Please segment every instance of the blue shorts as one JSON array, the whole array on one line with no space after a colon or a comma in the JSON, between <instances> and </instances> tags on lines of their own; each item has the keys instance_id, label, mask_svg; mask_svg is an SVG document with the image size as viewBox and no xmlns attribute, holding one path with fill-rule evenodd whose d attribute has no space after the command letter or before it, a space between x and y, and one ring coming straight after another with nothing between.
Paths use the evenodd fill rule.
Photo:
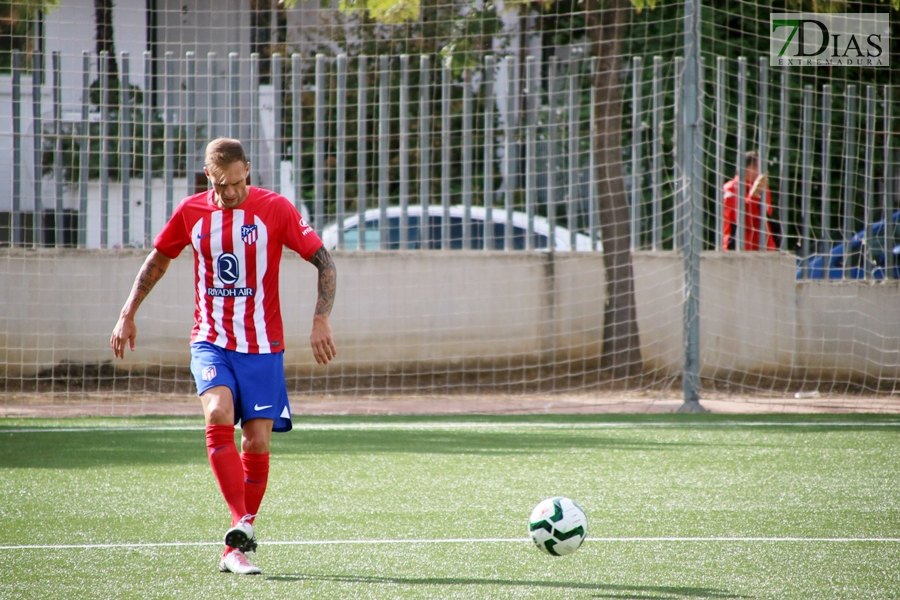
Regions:
<instances>
[{"instance_id":1,"label":"blue shorts","mask_svg":"<svg viewBox=\"0 0 900 600\"><path fill-rule=\"evenodd\" d=\"M247 354L225 349L205 341L191 344L191 371L194 377L199 396L209 389L218 386L230 387L234 400L235 424L245 422L255 418L265 418L273 421L273 432L285 432L292 429L292 424L283 365L283 352L267 354Z\"/></svg>"}]
</instances>

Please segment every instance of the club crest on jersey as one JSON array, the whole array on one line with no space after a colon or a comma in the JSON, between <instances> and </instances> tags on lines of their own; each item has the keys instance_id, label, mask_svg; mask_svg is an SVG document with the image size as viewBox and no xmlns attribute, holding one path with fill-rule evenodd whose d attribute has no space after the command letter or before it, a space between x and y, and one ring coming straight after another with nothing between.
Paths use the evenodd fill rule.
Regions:
<instances>
[{"instance_id":1,"label":"club crest on jersey","mask_svg":"<svg viewBox=\"0 0 900 600\"><path fill-rule=\"evenodd\" d=\"M241 225L241 237L244 242L248 245L253 245L258 239L258 229L257 225L253 224L254 225Z\"/></svg>"}]
</instances>

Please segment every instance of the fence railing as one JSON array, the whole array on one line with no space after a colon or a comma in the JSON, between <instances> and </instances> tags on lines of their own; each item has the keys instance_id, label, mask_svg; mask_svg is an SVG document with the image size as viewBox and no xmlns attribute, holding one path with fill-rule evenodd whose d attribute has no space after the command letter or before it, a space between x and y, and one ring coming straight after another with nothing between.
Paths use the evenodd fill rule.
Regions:
<instances>
[{"instance_id":1,"label":"fence railing","mask_svg":"<svg viewBox=\"0 0 900 600\"><path fill-rule=\"evenodd\" d=\"M261 83L260 57L167 55L158 61L144 52L142 86L132 85L130 56L119 55L119 80L110 77L109 56L84 53L81 74L61 73L58 53L52 54L49 82L33 81L29 98L21 55L13 53L10 97L12 168L4 243L15 246L53 245L87 247L148 246L179 198L206 188L201 155L206 141L221 134L241 138L248 147L254 181L282 193L306 211L317 230L333 229L336 248L590 249L600 247L594 142L597 124L591 119L593 58L574 55L566 62L514 56L488 57L481 69L461 74L427 56L325 57L272 56L271 80ZM733 68L721 57L705 74L706 136L702 153L706 203L705 247L723 250L724 185L736 172L737 157L753 147L761 153L760 172L769 175L774 203L771 216L762 210L759 248L771 234L782 249L798 252L800 277L855 278L897 277L897 215L900 172L892 132L898 110L889 87L802 88L798 114L786 70L773 77L761 59L756 76L758 95L752 102L746 91L751 75L744 58ZM627 66L622 143L634 249L674 250L680 209L677 102L681 63L635 57ZM77 88L78 106L62 106L63 85ZM745 227L734 227L735 250L744 251ZM397 223L366 235L367 224ZM746 206L738 201L736 223L744 222Z\"/></svg>"}]
</instances>

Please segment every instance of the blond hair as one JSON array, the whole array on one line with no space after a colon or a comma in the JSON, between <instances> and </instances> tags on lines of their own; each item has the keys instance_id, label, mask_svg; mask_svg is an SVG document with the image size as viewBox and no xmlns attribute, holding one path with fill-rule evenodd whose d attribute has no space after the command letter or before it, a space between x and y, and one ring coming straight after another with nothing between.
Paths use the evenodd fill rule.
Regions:
<instances>
[{"instance_id":1,"label":"blond hair","mask_svg":"<svg viewBox=\"0 0 900 600\"><path fill-rule=\"evenodd\" d=\"M240 161L246 164L247 160L243 147L240 141L235 139L221 137L211 141L207 146L205 154L205 165L208 169L212 167L225 168L236 162Z\"/></svg>"}]
</instances>

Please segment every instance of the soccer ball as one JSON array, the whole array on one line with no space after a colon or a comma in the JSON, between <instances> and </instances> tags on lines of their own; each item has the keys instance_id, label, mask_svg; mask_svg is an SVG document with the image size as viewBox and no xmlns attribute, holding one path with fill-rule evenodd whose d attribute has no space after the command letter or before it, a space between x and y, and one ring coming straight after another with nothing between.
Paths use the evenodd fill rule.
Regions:
<instances>
[{"instance_id":1,"label":"soccer ball","mask_svg":"<svg viewBox=\"0 0 900 600\"><path fill-rule=\"evenodd\" d=\"M586 516L582 508L573 500L563 497L553 497L541 501L532 511L529 522L529 530L532 540L539 549L553 556L561 556L568 555L576 551L582 544L586 536L587 530Z\"/></svg>"}]
</instances>

